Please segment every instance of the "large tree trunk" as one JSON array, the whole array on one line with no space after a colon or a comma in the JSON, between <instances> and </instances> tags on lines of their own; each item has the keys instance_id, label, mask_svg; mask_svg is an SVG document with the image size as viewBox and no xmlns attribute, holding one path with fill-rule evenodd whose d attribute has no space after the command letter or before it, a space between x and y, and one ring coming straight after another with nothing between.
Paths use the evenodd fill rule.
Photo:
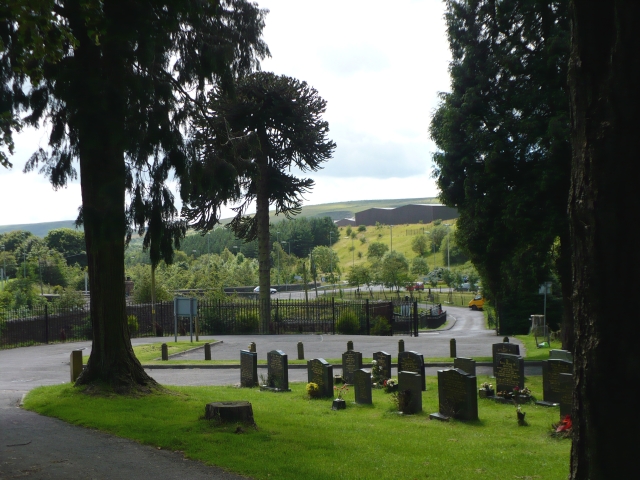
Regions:
<instances>
[{"instance_id":1,"label":"large tree trunk","mask_svg":"<svg viewBox=\"0 0 640 480\"><path fill-rule=\"evenodd\" d=\"M259 159L260 164L259 167L260 176L256 185L256 211L257 231L258 249L259 281L260 293L259 291L260 314L261 333L269 334L270 312L270 253L269 244L270 240L269 229L269 195L268 172L268 160L266 156Z\"/></svg>"},{"instance_id":2,"label":"large tree trunk","mask_svg":"<svg viewBox=\"0 0 640 480\"><path fill-rule=\"evenodd\" d=\"M560 251L557 260L556 267L559 274L562 293L563 316L561 329L562 341L562 348L566 350L573 351L575 334L574 336L573 300L573 280L571 264L572 257L570 234L568 224L565 233L564 230L560 236Z\"/></svg>"},{"instance_id":3,"label":"large tree trunk","mask_svg":"<svg viewBox=\"0 0 640 480\"><path fill-rule=\"evenodd\" d=\"M84 225L91 297L90 310L93 338L92 349L87 368L77 380L77 384L107 383L117 391L128 391L142 386L155 385L155 381L148 376L133 353L126 320L124 276L125 202L125 186L126 174L123 147L123 131L126 94L122 87L124 55L120 54L118 45L103 45L102 53L89 41L85 41L76 51L80 65L85 68L81 78L75 79L81 104L77 106L81 189L82 193Z\"/></svg>"},{"instance_id":4,"label":"large tree trunk","mask_svg":"<svg viewBox=\"0 0 640 480\"><path fill-rule=\"evenodd\" d=\"M591 480L633 478L637 475L637 443L634 439L640 426L635 389L640 379L640 358L637 351L640 325L635 312L634 297L632 292L640 269L640 251L633 229L640 211L638 184L640 177L640 140L638 115L640 111L640 38L640 4L637 0L585 1L572 0L572 47L569 78L571 87L573 163L569 205L573 251L575 346L573 417L574 436L571 457L571 478Z\"/></svg>"}]
</instances>

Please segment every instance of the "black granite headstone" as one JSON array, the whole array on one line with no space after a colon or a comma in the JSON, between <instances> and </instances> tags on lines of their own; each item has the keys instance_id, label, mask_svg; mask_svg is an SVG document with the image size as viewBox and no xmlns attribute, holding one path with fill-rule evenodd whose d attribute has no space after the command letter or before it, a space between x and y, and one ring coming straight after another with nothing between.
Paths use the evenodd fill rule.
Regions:
<instances>
[{"instance_id":1,"label":"black granite headstone","mask_svg":"<svg viewBox=\"0 0 640 480\"><path fill-rule=\"evenodd\" d=\"M405 350L404 340L403 339L399 339L401 340L398 340L398 352L404 352Z\"/></svg>"},{"instance_id":2,"label":"black granite headstone","mask_svg":"<svg viewBox=\"0 0 640 480\"><path fill-rule=\"evenodd\" d=\"M413 414L422 412L422 384L423 378L418 373L406 371L400 371L398 375L399 382L398 385L398 396L404 396L408 395L408 400L402 412L406 414Z\"/></svg>"},{"instance_id":3,"label":"black granite headstone","mask_svg":"<svg viewBox=\"0 0 640 480\"><path fill-rule=\"evenodd\" d=\"M454 368L461 369L467 374L475 376L476 374L476 361L470 358L462 357L458 357L454 359Z\"/></svg>"},{"instance_id":4,"label":"black granite headstone","mask_svg":"<svg viewBox=\"0 0 640 480\"><path fill-rule=\"evenodd\" d=\"M371 372L364 369L359 369L354 374L354 380L355 402L359 404L372 404L372 389Z\"/></svg>"},{"instance_id":5,"label":"black granite headstone","mask_svg":"<svg viewBox=\"0 0 640 480\"><path fill-rule=\"evenodd\" d=\"M362 353L353 350L349 350L342 354L342 375L343 379L346 384L353 384L354 376L355 371L362 368Z\"/></svg>"},{"instance_id":6,"label":"black granite headstone","mask_svg":"<svg viewBox=\"0 0 640 480\"><path fill-rule=\"evenodd\" d=\"M257 353L246 350L241 350L241 387L254 387L258 385L257 362Z\"/></svg>"},{"instance_id":7,"label":"black granite headstone","mask_svg":"<svg viewBox=\"0 0 640 480\"><path fill-rule=\"evenodd\" d=\"M558 359L550 359L550 360L543 362L542 375L543 373L543 399L545 403L559 404L561 399L560 374L571 374L573 371L573 364L567 361Z\"/></svg>"},{"instance_id":8,"label":"black granite headstone","mask_svg":"<svg viewBox=\"0 0 640 480\"><path fill-rule=\"evenodd\" d=\"M284 391L289 391L288 376L288 356L282 350L274 350L267 353L268 378L268 387Z\"/></svg>"},{"instance_id":9,"label":"black granite headstone","mask_svg":"<svg viewBox=\"0 0 640 480\"><path fill-rule=\"evenodd\" d=\"M398 353L398 372L403 371L415 372L421 376L422 382L422 390L426 391L425 369L423 355L413 351L408 351Z\"/></svg>"},{"instance_id":10,"label":"black granite headstone","mask_svg":"<svg viewBox=\"0 0 640 480\"><path fill-rule=\"evenodd\" d=\"M572 408L573 392L573 375L569 373L560 373L559 376L560 398L560 418L563 419L567 415L571 415Z\"/></svg>"},{"instance_id":11,"label":"black granite headstone","mask_svg":"<svg viewBox=\"0 0 640 480\"><path fill-rule=\"evenodd\" d=\"M507 354L516 355L520 355L519 345L506 342L498 343L492 345L493 371L494 378L496 375L497 359L497 355L502 353Z\"/></svg>"},{"instance_id":12,"label":"black granite headstone","mask_svg":"<svg viewBox=\"0 0 640 480\"><path fill-rule=\"evenodd\" d=\"M373 360L376 360L380 369L381 375L383 379L391 379L391 355L383 351L373 352Z\"/></svg>"},{"instance_id":13,"label":"black granite headstone","mask_svg":"<svg viewBox=\"0 0 640 480\"><path fill-rule=\"evenodd\" d=\"M334 381L333 374L333 366L321 358L309 360L307 363L308 375L308 383L314 382L318 385L320 393L320 397L333 397L333 385Z\"/></svg>"},{"instance_id":14,"label":"black granite headstone","mask_svg":"<svg viewBox=\"0 0 640 480\"><path fill-rule=\"evenodd\" d=\"M553 349L549 351L549 359L557 359L564 360L569 362L573 362L573 358L572 353L566 350L557 349Z\"/></svg>"},{"instance_id":15,"label":"black granite headstone","mask_svg":"<svg viewBox=\"0 0 640 480\"><path fill-rule=\"evenodd\" d=\"M510 393L516 386L521 389L524 388L524 362L521 356L508 354L497 354L497 365L495 369L496 385L496 391L499 392L505 391Z\"/></svg>"},{"instance_id":16,"label":"black granite headstone","mask_svg":"<svg viewBox=\"0 0 640 480\"><path fill-rule=\"evenodd\" d=\"M439 415L435 415L434 418L445 419L448 417L452 417L464 420L478 420L478 407L476 389L476 377L465 372L459 369L453 369L441 370L437 371L438 379Z\"/></svg>"}]
</instances>

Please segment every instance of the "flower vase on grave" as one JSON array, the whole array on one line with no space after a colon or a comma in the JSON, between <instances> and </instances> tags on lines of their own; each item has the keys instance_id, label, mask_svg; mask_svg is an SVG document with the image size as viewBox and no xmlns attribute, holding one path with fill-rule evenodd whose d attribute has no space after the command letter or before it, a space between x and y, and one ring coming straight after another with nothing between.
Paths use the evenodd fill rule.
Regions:
<instances>
[{"instance_id":1,"label":"flower vase on grave","mask_svg":"<svg viewBox=\"0 0 640 480\"><path fill-rule=\"evenodd\" d=\"M344 399L334 399L332 405L332 410L337 410L346 409L346 403Z\"/></svg>"}]
</instances>

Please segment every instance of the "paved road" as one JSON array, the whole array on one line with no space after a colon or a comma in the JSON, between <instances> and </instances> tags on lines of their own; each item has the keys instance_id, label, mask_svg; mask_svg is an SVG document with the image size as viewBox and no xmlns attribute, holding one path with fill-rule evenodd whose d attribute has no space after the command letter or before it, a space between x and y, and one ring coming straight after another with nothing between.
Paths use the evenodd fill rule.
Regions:
<instances>
[{"instance_id":1,"label":"paved road","mask_svg":"<svg viewBox=\"0 0 640 480\"><path fill-rule=\"evenodd\" d=\"M90 341L19 348L0 351L0 480L16 478L49 479L89 478L94 479L129 478L134 470L136 479L240 479L241 477L185 459L178 453L159 451L151 447L68 424L17 408L21 396L36 386L69 382L69 356L71 350L81 348L90 353ZM258 359L266 359L266 352L275 349L283 350L292 358L297 358L297 341L304 342L306 358L339 358L346 349L346 342L353 339L355 348L369 358L374 351L384 350L396 356L399 338L404 340L406 350L414 350L427 356L449 357L449 339L456 337L458 356L491 356L491 343L499 341L494 332L484 329L482 313L462 308L448 307L449 316L455 318L455 325L450 330L421 334L417 337L376 337L332 335L235 336L215 337L223 342L212 348L212 358L217 359L239 359L239 349L246 348L251 340L257 343ZM218 385L239 383L239 369L156 369L147 370L160 383L168 385ZM306 370L291 368L289 381L306 381ZM134 344L162 341L162 338L133 339ZM490 374L490 367L479 367L478 373ZM194 358L204 358L201 350L188 355ZM435 375L438 367L427 368L427 375ZM540 372L528 371L532 375Z\"/></svg>"}]
</instances>

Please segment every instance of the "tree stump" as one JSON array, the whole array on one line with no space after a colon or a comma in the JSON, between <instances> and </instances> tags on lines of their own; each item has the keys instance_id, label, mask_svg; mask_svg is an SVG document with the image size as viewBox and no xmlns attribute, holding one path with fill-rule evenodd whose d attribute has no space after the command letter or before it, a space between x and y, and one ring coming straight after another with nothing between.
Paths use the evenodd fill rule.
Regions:
<instances>
[{"instance_id":1,"label":"tree stump","mask_svg":"<svg viewBox=\"0 0 640 480\"><path fill-rule=\"evenodd\" d=\"M238 422L250 425L255 425L251 403L247 401L233 401L229 402L214 402L210 403L205 406L205 418L208 420L214 420L220 423L236 423Z\"/></svg>"}]
</instances>

